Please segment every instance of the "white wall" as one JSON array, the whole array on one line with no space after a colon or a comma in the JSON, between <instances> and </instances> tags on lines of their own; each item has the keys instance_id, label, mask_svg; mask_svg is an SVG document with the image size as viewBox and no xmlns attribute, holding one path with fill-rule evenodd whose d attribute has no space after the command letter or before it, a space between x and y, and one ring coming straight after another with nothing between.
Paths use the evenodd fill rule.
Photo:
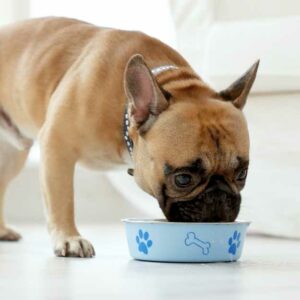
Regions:
<instances>
[{"instance_id":1,"label":"white wall","mask_svg":"<svg viewBox=\"0 0 300 300\"><path fill-rule=\"evenodd\" d=\"M28 18L29 14L29 1L31 0L0 0L0 26L8 24L15 21L20 20L27 18Z\"/></svg>"},{"instance_id":2,"label":"white wall","mask_svg":"<svg viewBox=\"0 0 300 300\"><path fill-rule=\"evenodd\" d=\"M260 20L273 18L299 16L300 14L300 1L296 0L242 0L244 1L236 0L213 0L215 8L214 14L216 20L221 21L229 21L256 20L260 19Z\"/></svg>"},{"instance_id":3,"label":"white wall","mask_svg":"<svg viewBox=\"0 0 300 300\"><path fill-rule=\"evenodd\" d=\"M291 91L296 92L300 91L300 39L298 38L300 30L300 1L290 0L285 1L275 0L254 1L250 0L241 1L235 0L221 1L223 0L205 1L190 0L182 1L170 0L173 15L177 32L179 51L184 54L203 78L219 89L223 88L239 76L257 60L261 59L258 77L252 92L280 92Z\"/></svg>"},{"instance_id":4,"label":"white wall","mask_svg":"<svg viewBox=\"0 0 300 300\"><path fill-rule=\"evenodd\" d=\"M129 30L140 30L155 37L159 38L169 45L176 46L176 37L171 15L170 13L168 0L153 0L149 1L141 0L76 0L69 1L65 0L53 0L49 1L31 0L30 17L55 16L62 16L75 18L84 20L103 27L111 27Z\"/></svg>"}]
</instances>

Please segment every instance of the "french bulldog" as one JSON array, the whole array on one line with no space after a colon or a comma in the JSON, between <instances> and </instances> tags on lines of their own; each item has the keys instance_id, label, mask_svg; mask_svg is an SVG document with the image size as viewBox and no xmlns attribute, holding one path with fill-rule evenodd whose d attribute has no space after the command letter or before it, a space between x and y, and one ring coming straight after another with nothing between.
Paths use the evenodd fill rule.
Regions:
<instances>
[{"instance_id":1,"label":"french bulldog","mask_svg":"<svg viewBox=\"0 0 300 300\"><path fill-rule=\"evenodd\" d=\"M230 222L235 220L239 212L241 200L240 192L245 184L249 160L249 137L246 123L242 110L256 76L258 61L240 78L222 92L217 92L202 80L182 56L173 49L160 41L140 32L102 28L74 19L50 17L24 21L1 28L0 33L0 240L18 240L21 236L5 224L3 214L4 194L9 183L22 169L34 140L38 140L41 153L40 178L46 211L48 229L53 241L56 256L93 257L95 253L92 244L80 235L74 220L74 198L73 181L75 165L79 164L95 169L106 170L119 166L130 167L129 172L141 188L158 200L158 204L169 221L200 222Z\"/></svg>"}]
</instances>

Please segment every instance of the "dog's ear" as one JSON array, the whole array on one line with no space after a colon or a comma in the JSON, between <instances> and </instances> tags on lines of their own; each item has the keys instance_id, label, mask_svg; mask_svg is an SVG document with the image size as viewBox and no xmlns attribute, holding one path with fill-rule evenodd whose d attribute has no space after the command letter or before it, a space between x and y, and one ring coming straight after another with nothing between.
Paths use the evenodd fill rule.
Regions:
<instances>
[{"instance_id":1,"label":"dog's ear","mask_svg":"<svg viewBox=\"0 0 300 300\"><path fill-rule=\"evenodd\" d=\"M232 102L234 106L242 110L246 103L247 97L254 82L259 64L259 59L257 62L252 65L250 69L237 80L233 83L226 89L220 92L219 94L223 100Z\"/></svg>"},{"instance_id":2,"label":"dog's ear","mask_svg":"<svg viewBox=\"0 0 300 300\"><path fill-rule=\"evenodd\" d=\"M126 95L128 99L130 107L130 115L134 122L134 125L139 129L139 133L144 133L152 126L158 115L168 107L168 102L164 96L146 63L140 54L136 54L130 58L125 71L125 77L124 79Z\"/></svg>"}]
</instances>

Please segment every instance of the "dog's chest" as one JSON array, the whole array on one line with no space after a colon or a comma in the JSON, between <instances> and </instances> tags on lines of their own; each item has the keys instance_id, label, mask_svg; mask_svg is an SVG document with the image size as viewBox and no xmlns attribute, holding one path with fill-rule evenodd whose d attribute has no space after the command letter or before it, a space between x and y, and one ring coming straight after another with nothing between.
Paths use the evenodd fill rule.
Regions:
<instances>
[{"instance_id":1,"label":"dog's chest","mask_svg":"<svg viewBox=\"0 0 300 300\"><path fill-rule=\"evenodd\" d=\"M122 153L121 156L116 154L108 153L97 153L91 154L79 160L79 164L87 168L95 170L115 170L120 169L120 170L124 169L124 170L131 166L132 166L132 160L126 148Z\"/></svg>"}]
</instances>

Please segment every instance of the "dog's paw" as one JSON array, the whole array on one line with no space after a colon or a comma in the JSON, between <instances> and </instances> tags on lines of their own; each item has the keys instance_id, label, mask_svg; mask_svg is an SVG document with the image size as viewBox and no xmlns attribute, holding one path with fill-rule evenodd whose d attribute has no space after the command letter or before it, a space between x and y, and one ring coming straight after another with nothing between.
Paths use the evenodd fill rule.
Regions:
<instances>
[{"instance_id":1,"label":"dog's paw","mask_svg":"<svg viewBox=\"0 0 300 300\"><path fill-rule=\"evenodd\" d=\"M5 227L0 227L0 241L17 241L21 239L21 235L12 229Z\"/></svg>"},{"instance_id":2,"label":"dog's paw","mask_svg":"<svg viewBox=\"0 0 300 300\"><path fill-rule=\"evenodd\" d=\"M63 238L56 241L55 246L54 252L56 256L61 257L90 257L88 258L95 256L95 251L91 243L80 236L73 236L71 237Z\"/></svg>"}]
</instances>

